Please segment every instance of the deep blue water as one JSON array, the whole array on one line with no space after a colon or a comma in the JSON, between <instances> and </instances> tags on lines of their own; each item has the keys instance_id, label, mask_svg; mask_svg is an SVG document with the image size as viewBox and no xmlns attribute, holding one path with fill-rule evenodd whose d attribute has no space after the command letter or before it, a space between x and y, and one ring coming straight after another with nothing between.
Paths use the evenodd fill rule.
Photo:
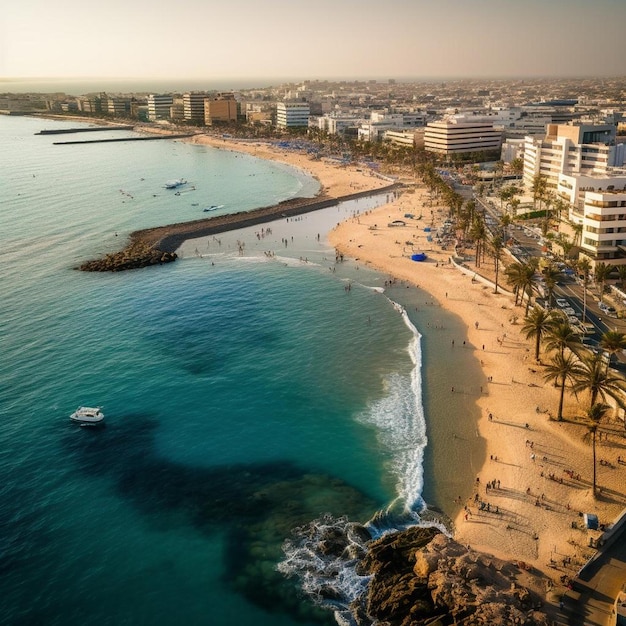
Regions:
<instances>
[{"instance_id":1,"label":"deep blue water","mask_svg":"<svg viewBox=\"0 0 626 626\"><path fill-rule=\"evenodd\" d=\"M39 129L77 124L23 118L0 118L0 253L2 261L0 411L0 622L14 624L225 624L286 625L332 623L332 614L318 613L276 569L282 543L295 527L329 512L365 522L398 497L410 509L420 503L424 430L421 412L419 343L408 321L376 287L381 279L362 270L348 293L346 273L328 271L335 257L322 236L304 235L283 253L295 261L250 254L243 258L224 249L157 268L114 274L89 274L72 269L82 261L117 249L131 230L200 217L203 204L224 204L224 211L245 210L299 194L314 195L318 184L286 167L229 152L172 141L53 146L60 136L34 136ZM70 423L68 416L79 404L103 406L107 427L89 430ZM165 181L180 176L190 181L178 197L162 188Z\"/></svg>"}]
</instances>

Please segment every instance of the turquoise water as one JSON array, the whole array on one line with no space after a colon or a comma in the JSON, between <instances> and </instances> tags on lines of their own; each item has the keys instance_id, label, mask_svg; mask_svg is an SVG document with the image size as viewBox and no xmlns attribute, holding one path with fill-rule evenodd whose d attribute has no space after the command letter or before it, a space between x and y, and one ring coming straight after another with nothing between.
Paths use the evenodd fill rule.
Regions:
<instances>
[{"instance_id":1,"label":"turquoise water","mask_svg":"<svg viewBox=\"0 0 626 626\"><path fill-rule=\"evenodd\" d=\"M279 625L334 623L331 613L316 610L275 567L283 556L281 545L294 528L328 512L364 522L399 498L407 510L420 507L424 427L421 413L419 342L410 322L377 287L384 280L363 270L331 270L335 255L315 229L299 236L271 259L260 251L240 257L224 241L167 266L117 274L89 274L73 270L80 262L117 249L131 230L201 217L203 205L224 205L223 211L239 211L318 191L316 182L286 167L229 152L172 141L56 146L51 142L94 135L34 136L41 129L77 124L25 118L0 118L0 252L2 259L0 401L0 608L4 624L232 624ZM106 428L81 428L69 422L68 415L80 404L104 406ZM163 188L164 181L183 176L189 181L178 196Z\"/></svg>"}]
</instances>

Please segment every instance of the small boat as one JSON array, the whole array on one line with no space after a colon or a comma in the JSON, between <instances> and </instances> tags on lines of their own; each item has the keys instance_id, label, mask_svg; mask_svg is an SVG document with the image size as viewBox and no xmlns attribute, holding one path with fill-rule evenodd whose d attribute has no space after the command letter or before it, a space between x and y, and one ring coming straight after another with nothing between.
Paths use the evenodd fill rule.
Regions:
<instances>
[{"instance_id":1,"label":"small boat","mask_svg":"<svg viewBox=\"0 0 626 626\"><path fill-rule=\"evenodd\" d=\"M81 425L85 424L94 425L104 422L104 415L102 412L100 407L87 407L79 406L75 412L70 415L70 419L75 422L80 423Z\"/></svg>"},{"instance_id":2,"label":"small boat","mask_svg":"<svg viewBox=\"0 0 626 626\"><path fill-rule=\"evenodd\" d=\"M166 185L164 185L166 189L175 189L181 186L186 184L188 182L184 179L176 179L178 180L169 181L164 184Z\"/></svg>"},{"instance_id":3,"label":"small boat","mask_svg":"<svg viewBox=\"0 0 626 626\"><path fill-rule=\"evenodd\" d=\"M204 212L207 212L216 210L220 208L223 208L224 205L211 205L210 207L206 208L203 209Z\"/></svg>"}]
</instances>

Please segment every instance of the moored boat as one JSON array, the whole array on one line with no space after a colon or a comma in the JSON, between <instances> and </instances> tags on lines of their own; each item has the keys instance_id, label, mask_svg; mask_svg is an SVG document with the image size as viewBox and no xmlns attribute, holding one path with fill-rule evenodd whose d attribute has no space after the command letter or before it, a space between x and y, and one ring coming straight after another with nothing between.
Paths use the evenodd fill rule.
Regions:
<instances>
[{"instance_id":1,"label":"moored boat","mask_svg":"<svg viewBox=\"0 0 626 626\"><path fill-rule=\"evenodd\" d=\"M176 179L178 180L169 181L165 183L165 188L168 189L175 189L181 186L186 184L187 181L184 179Z\"/></svg>"},{"instance_id":2,"label":"moored boat","mask_svg":"<svg viewBox=\"0 0 626 626\"><path fill-rule=\"evenodd\" d=\"M104 421L104 415L102 412L100 407L87 407L79 406L75 412L70 415L70 419L75 422L93 425L101 423Z\"/></svg>"}]
</instances>

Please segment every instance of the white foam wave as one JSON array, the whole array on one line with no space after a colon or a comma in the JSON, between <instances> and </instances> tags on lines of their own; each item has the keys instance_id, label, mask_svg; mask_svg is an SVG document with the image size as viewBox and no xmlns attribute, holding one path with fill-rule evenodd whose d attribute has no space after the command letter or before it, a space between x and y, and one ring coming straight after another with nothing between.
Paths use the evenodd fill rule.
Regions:
<instances>
[{"instance_id":1,"label":"white foam wave","mask_svg":"<svg viewBox=\"0 0 626 626\"><path fill-rule=\"evenodd\" d=\"M420 334L410 320L404 308L398 304L390 300L395 309L402 315L403 320L412 333L407 349L413 365L409 373L393 373L385 381L386 395L382 399L370 406L366 412L360 415L359 419L376 427L382 444L392 455L392 470L397 479L397 497L388 508L389 512L409 514L418 512L425 506L421 495L423 488L423 465L424 451L427 444L426 427L422 399L421 364L422 364Z\"/></svg>"}]
</instances>

